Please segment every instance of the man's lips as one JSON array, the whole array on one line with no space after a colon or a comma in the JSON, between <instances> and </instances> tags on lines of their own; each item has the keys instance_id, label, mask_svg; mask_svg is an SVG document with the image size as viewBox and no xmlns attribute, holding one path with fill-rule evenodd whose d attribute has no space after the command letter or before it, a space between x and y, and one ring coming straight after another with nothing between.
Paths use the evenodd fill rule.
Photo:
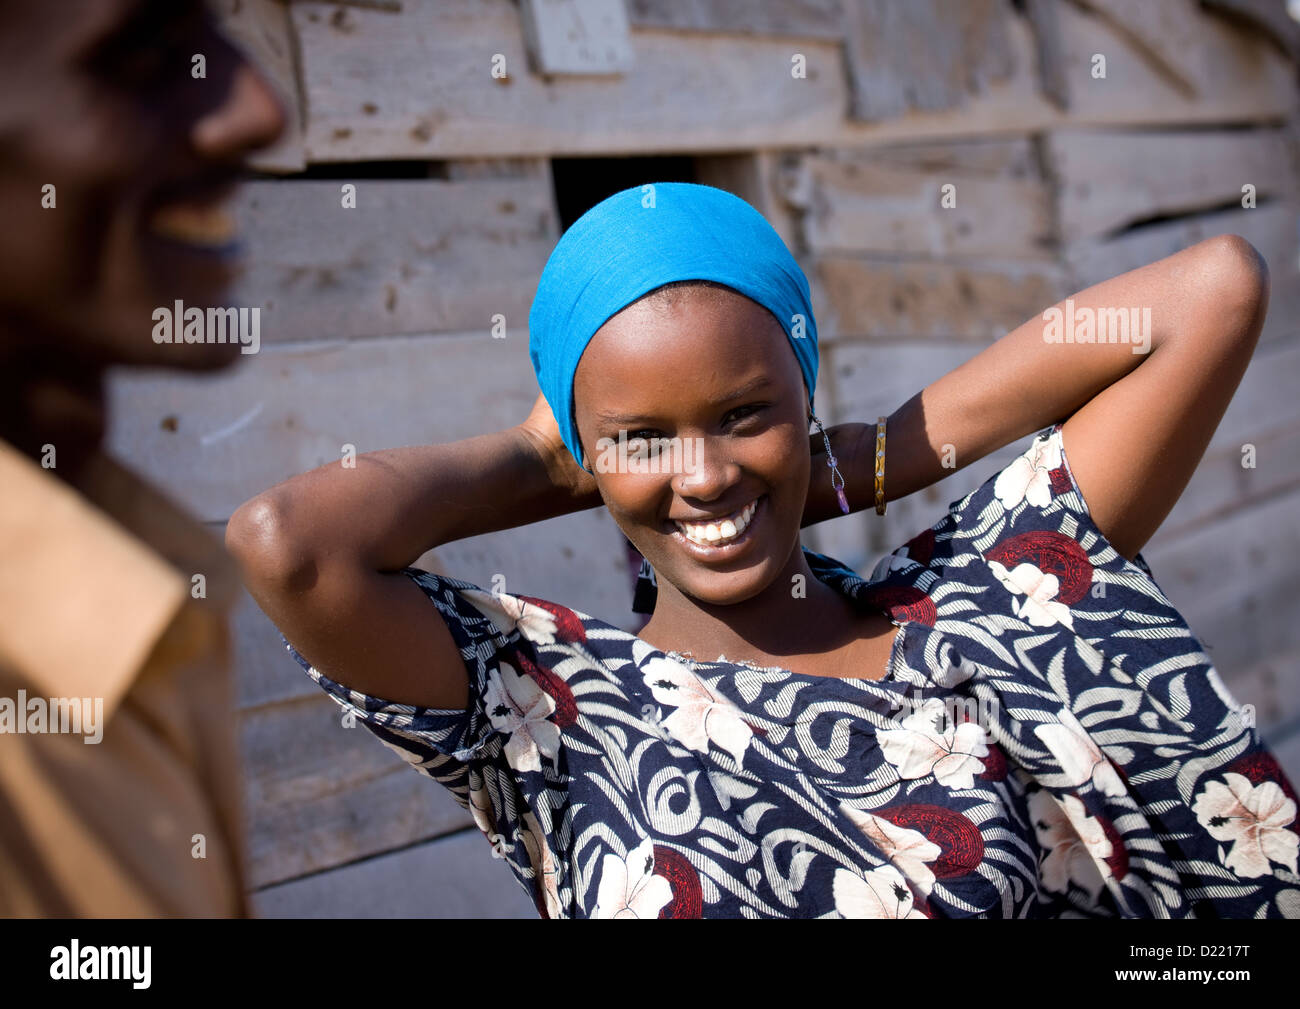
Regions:
<instances>
[{"instance_id":1,"label":"man's lips","mask_svg":"<svg viewBox=\"0 0 1300 1009\"><path fill-rule=\"evenodd\" d=\"M146 226L152 234L170 241L213 250L226 248L232 245L236 236L236 226L233 216L222 206L216 204L174 203L158 207L148 216Z\"/></svg>"},{"instance_id":2,"label":"man's lips","mask_svg":"<svg viewBox=\"0 0 1300 1009\"><path fill-rule=\"evenodd\" d=\"M227 170L221 170L161 187L146 208L144 218L145 228L153 236L175 243L210 252L233 252L237 230L235 220L225 206L236 185L237 177Z\"/></svg>"}]
</instances>

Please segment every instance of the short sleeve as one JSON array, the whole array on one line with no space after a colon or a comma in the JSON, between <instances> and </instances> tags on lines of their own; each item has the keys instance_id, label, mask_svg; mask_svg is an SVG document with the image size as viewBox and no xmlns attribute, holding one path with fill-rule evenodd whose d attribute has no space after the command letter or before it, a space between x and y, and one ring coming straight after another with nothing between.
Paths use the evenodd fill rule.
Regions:
<instances>
[{"instance_id":1,"label":"short sleeve","mask_svg":"<svg viewBox=\"0 0 1300 1009\"><path fill-rule=\"evenodd\" d=\"M359 723L419 771L446 785L462 806L469 808L470 766L491 760L500 755L500 745L493 745L499 734L488 709L495 682L502 673L503 655L510 651L510 638L519 636L492 619L492 608L475 606L474 599L491 600L492 594L469 582L408 567L402 572L418 585L444 620L461 655L468 676L469 700L465 709L439 709L396 703L347 687L316 669L281 636L291 656L324 691Z\"/></svg>"},{"instance_id":2,"label":"short sleeve","mask_svg":"<svg viewBox=\"0 0 1300 1009\"><path fill-rule=\"evenodd\" d=\"M1038 432L1025 452L992 478L993 494L1007 511L1024 508L1053 513L1069 513L1076 521L1079 533L1090 533L1096 540L1109 544L1102 530L1097 526L1085 497L1070 467L1063 431L1063 422L1058 421ZM1139 552L1131 562L1146 575L1151 577L1151 570L1144 557Z\"/></svg>"},{"instance_id":3,"label":"short sleeve","mask_svg":"<svg viewBox=\"0 0 1300 1009\"><path fill-rule=\"evenodd\" d=\"M586 637L580 614L537 597L486 591L470 582L409 567L402 572L417 584L445 621L467 672L469 699L465 709L441 709L400 704L346 687L315 669L285 641L293 658L345 711L420 772L440 782L469 813L493 850L493 856L506 861L544 918L568 915L571 887L562 896L555 877L562 860L553 840L567 814L570 793L562 731L577 720L576 701L561 677L539 659L538 648L563 649Z\"/></svg>"}]
</instances>

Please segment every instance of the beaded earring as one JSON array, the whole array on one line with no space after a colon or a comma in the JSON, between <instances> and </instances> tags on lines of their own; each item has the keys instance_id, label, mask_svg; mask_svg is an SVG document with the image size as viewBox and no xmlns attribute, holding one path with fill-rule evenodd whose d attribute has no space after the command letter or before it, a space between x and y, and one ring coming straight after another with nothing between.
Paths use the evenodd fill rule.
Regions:
<instances>
[{"instance_id":1,"label":"beaded earring","mask_svg":"<svg viewBox=\"0 0 1300 1009\"><path fill-rule=\"evenodd\" d=\"M845 514L849 514L850 506L844 490L845 482L843 477L838 468L837 460L831 448L829 437L822 422L810 408L812 415L811 419L823 436L826 446L827 464L831 471L831 479L832 485L835 490L841 511Z\"/></svg>"}]
</instances>

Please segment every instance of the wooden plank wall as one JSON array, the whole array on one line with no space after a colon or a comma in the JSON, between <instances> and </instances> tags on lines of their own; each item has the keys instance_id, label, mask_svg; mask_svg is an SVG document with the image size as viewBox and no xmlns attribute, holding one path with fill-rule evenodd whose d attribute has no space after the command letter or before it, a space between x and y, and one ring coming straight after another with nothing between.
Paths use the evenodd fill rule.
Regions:
<instances>
[{"instance_id":1,"label":"wooden plank wall","mask_svg":"<svg viewBox=\"0 0 1300 1009\"><path fill-rule=\"evenodd\" d=\"M1300 256L1297 252L1296 48L1284 16L1189 0L1029 0L980 0L955 7L940 0L625 0L624 17L604 17L598 31L619 33L605 54L580 49L531 60L519 6L509 0L403 0L399 3L226 0L220 7L235 38L261 62L290 111L290 128L235 203L250 261L231 303L261 307L263 350L226 375L199 378L153 373L114 379L112 446L219 531L235 506L260 490L342 452L469 436L518 422L537 393L527 357L527 313L540 271L560 232L549 158L669 154L694 156L697 180L736 191L762 210L798 256L811 281L824 345L819 411L828 422L874 418L1066 294L1220 232L1239 232L1261 249L1272 270L1272 306L1260 351L1189 489L1146 552L1159 580L1203 638L1230 689L1251 704L1290 772L1300 781L1300 541ZM292 664L266 617L245 597L234 621L255 903L267 915L535 916L531 903L452 799L363 732L341 726L337 708ZM511 590L553 598L633 629L621 535L603 510L440 548L421 563L483 584L503 573ZM884 520L870 512L811 529L806 542L861 569L917 531L1015 454L1008 448L893 506ZM350 162L414 162L418 178L346 178ZM532 67L585 58L599 73L538 74ZM531 5L532 17L561 16L563 3ZM1256 446L1257 468L1241 468L1242 445ZM938 205L945 184L956 186L956 208ZM333 166L328 178L301 177L312 166ZM1254 186L1256 208L1242 207L1242 186ZM356 207L343 206L344 184L356 185Z\"/></svg>"}]
</instances>

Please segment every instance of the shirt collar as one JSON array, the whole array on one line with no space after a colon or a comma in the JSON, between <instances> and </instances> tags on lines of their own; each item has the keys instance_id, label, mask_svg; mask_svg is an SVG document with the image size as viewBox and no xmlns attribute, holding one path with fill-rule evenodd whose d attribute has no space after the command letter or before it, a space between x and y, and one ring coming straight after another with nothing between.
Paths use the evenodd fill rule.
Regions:
<instances>
[{"instance_id":1,"label":"shirt collar","mask_svg":"<svg viewBox=\"0 0 1300 1009\"><path fill-rule=\"evenodd\" d=\"M216 538L153 487L102 453L88 463L80 493L4 441L0 441L0 660L35 689L51 697L103 697L105 718L110 717L149 657L160 637L184 607L193 604L223 609L234 596L237 572ZM204 575L206 599L194 599L191 590L194 574Z\"/></svg>"}]
</instances>

